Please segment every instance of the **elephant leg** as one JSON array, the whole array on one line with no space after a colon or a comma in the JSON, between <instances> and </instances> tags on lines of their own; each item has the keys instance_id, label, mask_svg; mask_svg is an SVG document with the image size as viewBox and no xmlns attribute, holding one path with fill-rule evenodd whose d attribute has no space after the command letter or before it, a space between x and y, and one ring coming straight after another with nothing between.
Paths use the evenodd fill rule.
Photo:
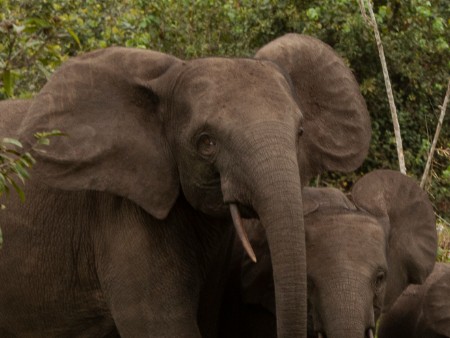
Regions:
<instances>
[{"instance_id":1,"label":"elephant leg","mask_svg":"<svg viewBox=\"0 0 450 338\"><path fill-rule=\"evenodd\" d=\"M179 243L177 224L161 224L142 212L133 213L121 211L126 217L101 225L95 235L97 246L95 254L96 268L102 290L121 338L132 337L174 337L197 338L201 336L197 325L196 316L200 284L196 266L196 260L186 248Z\"/></svg>"}]
</instances>

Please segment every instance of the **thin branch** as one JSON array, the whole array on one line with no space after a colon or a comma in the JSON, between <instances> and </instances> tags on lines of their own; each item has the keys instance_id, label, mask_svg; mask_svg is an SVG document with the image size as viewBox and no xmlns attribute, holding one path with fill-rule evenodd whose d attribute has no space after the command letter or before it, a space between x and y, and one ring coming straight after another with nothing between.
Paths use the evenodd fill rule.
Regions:
<instances>
[{"instance_id":1,"label":"thin branch","mask_svg":"<svg viewBox=\"0 0 450 338\"><path fill-rule=\"evenodd\" d=\"M434 213L436 217L440 222L445 224L448 227L450 227L450 223L447 221L445 219L435 212L436 213Z\"/></svg>"},{"instance_id":2,"label":"thin branch","mask_svg":"<svg viewBox=\"0 0 450 338\"><path fill-rule=\"evenodd\" d=\"M361 13L362 16L366 23L367 24L370 26L374 26L373 25L370 19L367 15L366 9L365 7L364 0L358 0L359 5Z\"/></svg>"},{"instance_id":3,"label":"thin branch","mask_svg":"<svg viewBox=\"0 0 450 338\"><path fill-rule=\"evenodd\" d=\"M321 174L318 174L316 178L316 187L319 187L320 185L321 178Z\"/></svg>"},{"instance_id":4,"label":"thin branch","mask_svg":"<svg viewBox=\"0 0 450 338\"><path fill-rule=\"evenodd\" d=\"M428 177L429 173L436 146L440 133L443 123L450 95L450 78L449 80L447 90L445 96L444 101L441 107L440 118L439 116L438 124L436 130L430 150L425 168L423 175L421 180L420 187L423 188Z\"/></svg>"},{"instance_id":5,"label":"thin branch","mask_svg":"<svg viewBox=\"0 0 450 338\"><path fill-rule=\"evenodd\" d=\"M373 10L372 5L370 0L358 0L361 12L363 17L366 21L373 29L381 63L385 84L387 94L394 128L394 132L396 141L397 151L399 162L400 172L406 175L406 169L403 149L399 123L390 80L385 57L382 43L376 20ZM370 19L366 13L365 4L366 4L370 14Z\"/></svg>"}]
</instances>

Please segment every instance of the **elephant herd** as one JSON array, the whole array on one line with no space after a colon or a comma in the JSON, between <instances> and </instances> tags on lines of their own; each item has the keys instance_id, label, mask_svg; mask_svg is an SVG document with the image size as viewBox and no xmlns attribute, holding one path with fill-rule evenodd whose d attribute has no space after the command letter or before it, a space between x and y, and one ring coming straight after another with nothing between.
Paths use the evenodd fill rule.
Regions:
<instances>
[{"instance_id":1,"label":"elephant herd","mask_svg":"<svg viewBox=\"0 0 450 338\"><path fill-rule=\"evenodd\" d=\"M376 170L356 181L349 196L336 189L307 187L308 180L325 171L350 172L359 167L367 155L371 131L369 114L353 73L331 47L312 37L290 33L263 46L252 58L209 57L185 61L166 54L148 50L112 47L74 57L61 66L33 99L0 101L0 136L18 138L37 160L25 185L25 204L16 195L1 196L0 226L5 240L0 252L0 338L27 337L172 337L188 338L277 337L372 338L379 318L378 337L450 337L450 266L434 263L437 246L434 213L428 197L411 178L390 170ZM59 129L65 135L52 139L50 146L37 152L33 133Z\"/></svg>"}]
</instances>

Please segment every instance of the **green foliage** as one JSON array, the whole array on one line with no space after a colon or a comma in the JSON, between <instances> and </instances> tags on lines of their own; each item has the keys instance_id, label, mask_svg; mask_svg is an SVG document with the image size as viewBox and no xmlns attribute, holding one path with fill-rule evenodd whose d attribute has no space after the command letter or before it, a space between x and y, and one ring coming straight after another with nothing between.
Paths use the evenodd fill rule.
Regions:
<instances>
[{"instance_id":1,"label":"green foliage","mask_svg":"<svg viewBox=\"0 0 450 338\"><path fill-rule=\"evenodd\" d=\"M29 175L26 169L31 167L36 162L29 152L20 153L17 149L22 148L22 144L17 140L10 138L4 138L0 146L0 196L4 194L4 193L9 194L9 186L12 186L23 202L25 198L24 193L13 178L15 176L23 183L25 183L25 179L29 179Z\"/></svg>"},{"instance_id":2,"label":"green foliage","mask_svg":"<svg viewBox=\"0 0 450 338\"><path fill-rule=\"evenodd\" d=\"M4 194L9 195L11 188L17 193L21 201L25 201L25 195L20 183L25 185L25 181L30 177L28 171L36 162L31 153L32 151L45 152L45 150L38 147L41 145L49 145L51 137L64 135L60 131L56 130L49 132L39 132L34 135L36 142L32 145L28 151L23 149L23 146L21 142L13 138L3 138L0 142L0 197ZM0 248L1 248L3 241L2 233L0 227ZM5 204L0 204L0 209L5 209Z\"/></svg>"},{"instance_id":3,"label":"green foliage","mask_svg":"<svg viewBox=\"0 0 450 338\"><path fill-rule=\"evenodd\" d=\"M364 23L356 0L309 0L305 1L245 0L162 0L158 1L136 0L48 0L36 1L0 0L0 81L0 99L12 97L29 97L38 92L55 68L70 57L88 51L113 45L152 49L172 54L181 58L189 58L213 55L236 56L250 56L262 45L287 32L298 32L316 36L336 49L355 73L367 102L372 118L373 136L369 155L363 167L356 173L346 176L336 174L322 177L321 184L337 184L347 190L355 178L365 172L378 168L397 168L398 164L392 124L377 50L371 29ZM450 2L446 0L390 0L376 0L374 7L386 55L402 131L407 169L410 175L420 178L425 166L428 148L433 136L450 71ZM431 184L427 187L439 214L450 220L450 131L447 115L438 145L438 151L434 159Z\"/></svg>"},{"instance_id":4,"label":"green foliage","mask_svg":"<svg viewBox=\"0 0 450 338\"><path fill-rule=\"evenodd\" d=\"M0 143L0 197L4 194L9 194L11 186L16 192L22 201L26 199L23 191L17 182L17 178L23 185L30 176L27 169L32 168L36 161L30 152L32 151L45 152L45 150L38 147L40 145L50 145L50 137L59 136L64 135L58 130L54 130L50 132L39 132L33 135L36 141L27 152L25 151L21 142L13 138L4 138ZM0 206L4 209L4 204Z\"/></svg>"},{"instance_id":5,"label":"green foliage","mask_svg":"<svg viewBox=\"0 0 450 338\"><path fill-rule=\"evenodd\" d=\"M434 134L450 73L450 3L446 1L375 1L374 7L382 39L398 111L408 174L419 179L423 173L429 148ZM395 140L393 130L380 62L372 30L365 24L360 13L357 2L353 0L320 0L303 2L297 6L301 18L295 30L316 36L333 46L346 60L355 73L371 114L373 135L369 155L359 173L346 176L332 174L322 178L322 182L336 184L336 180L344 188L350 187L356 176L377 168L398 168ZM450 130L447 115L438 144L439 152L434 156L433 169L433 178L428 188L438 213L450 221L450 181L446 173L450 172Z\"/></svg>"},{"instance_id":6,"label":"green foliage","mask_svg":"<svg viewBox=\"0 0 450 338\"><path fill-rule=\"evenodd\" d=\"M450 263L450 224L446 223L443 219L438 219L438 242L439 244L437 256L437 261Z\"/></svg>"}]
</instances>

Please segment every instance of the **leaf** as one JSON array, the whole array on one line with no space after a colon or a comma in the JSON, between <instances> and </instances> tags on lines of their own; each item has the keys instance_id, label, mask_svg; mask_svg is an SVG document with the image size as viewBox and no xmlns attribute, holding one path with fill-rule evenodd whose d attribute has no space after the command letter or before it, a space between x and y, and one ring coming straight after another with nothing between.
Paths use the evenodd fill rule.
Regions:
<instances>
[{"instance_id":1,"label":"leaf","mask_svg":"<svg viewBox=\"0 0 450 338\"><path fill-rule=\"evenodd\" d=\"M1 183L0 184L0 196L4 193L8 195L9 194L9 190L10 190L8 186L5 181L5 184Z\"/></svg>"},{"instance_id":2,"label":"leaf","mask_svg":"<svg viewBox=\"0 0 450 338\"><path fill-rule=\"evenodd\" d=\"M39 139L44 138L56 136L67 136L67 135L59 130L55 130L57 129L47 132L36 132L34 135L35 138L39 140Z\"/></svg>"},{"instance_id":3,"label":"leaf","mask_svg":"<svg viewBox=\"0 0 450 338\"><path fill-rule=\"evenodd\" d=\"M40 138L38 140L38 144L43 145L48 145L50 144L50 140L47 138L45 137Z\"/></svg>"},{"instance_id":4,"label":"leaf","mask_svg":"<svg viewBox=\"0 0 450 338\"><path fill-rule=\"evenodd\" d=\"M27 20L26 20L25 24L27 25L34 26L42 28L47 28L51 27L51 24L47 21L43 19L37 18L31 18Z\"/></svg>"},{"instance_id":5,"label":"leaf","mask_svg":"<svg viewBox=\"0 0 450 338\"><path fill-rule=\"evenodd\" d=\"M51 75L51 71L50 73L41 62L36 62L36 67L43 73L47 80L48 79L49 79Z\"/></svg>"},{"instance_id":6,"label":"leaf","mask_svg":"<svg viewBox=\"0 0 450 338\"><path fill-rule=\"evenodd\" d=\"M6 182L2 181L4 182L0 182L0 197L3 193L7 193L7 191Z\"/></svg>"},{"instance_id":7,"label":"leaf","mask_svg":"<svg viewBox=\"0 0 450 338\"><path fill-rule=\"evenodd\" d=\"M13 160L10 157L5 154L0 153L0 163L10 162Z\"/></svg>"},{"instance_id":8,"label":"leaf","mask_svg":"<svg viewBox=\"0 0 450 338\"><path fill-rule=\"evenodd\" d=\"M18 176L24 184L25 180L25 179L29 179L29 175L27 171L21 164L16 162L17 163L14 163L13 167L15 171L17 176Z\"/></svg>"},{"instance_id":9,"label":"leaf","mask_svg":"<svg viewBox=\"0 0 450 338\"><path fill-rule=\"evenodd\" d=\"M25 195L23 190L19 187L15 181L11 180L11 185L12 185L19 196L20 200L23 202L25 202Z\"/></svg>"},{"instance_id":10,"label":"leaf","mask_svg":"<svg viewBox=\"0 0 450 338\"><path fill-rule=\"evenodd\" d=\"M25 29L25 26L23 25L17 25L13 24L13 28L16 33L19 34Z\"/></svg>"},{"instance_id":11,"label":"leaf","mask_svg":"<svg viewBox=\"0 0 450 338\"><path fill-rule=\"evenodd\" d=\"M82 49L82 47L79 39L77 35L71 28L67 28L67 30L68 32L78 45L79 48Z\"/></svg>"},{"instance_id":12,"label":"leaf","mask_svg":"<svg viewBox=\"0 0 450 338\"><path fill-rule=\"evenodd\" d=\"M12 144L18 147L22 148L22 144L17 140L13 138L3 138L2 141L4 143Z\"/></svg>"},{"instance_id":13,"label":"leaf","mask_svg":"<svg viewBox=\"0 0 450 338\"><path fill-rule=\"evenodd\" d=\"M17 156L21 156L20 152L17 151L13 149L5 149L4 151L5 153L9 153Z\"/></svg>"},{"instance_id":14,"label":"leaf","mask_svg":"<svg viewBox=\"0 0 450 338\"><path fill-rule=\"evenodd\" d=\"M28 152L27 152L22 155L22 159L28 163L30 167L36 163L36 161L32 155Z\"/></svg>"},{"instance_id":15,"label":"leaf","mask_svg":"<svg viewBox=\"0 0 450 338\"><path fill-rule=\"evenodd\" d=\"M30 168L33 164L28 161L29 160L23 157L22 157L18 159L18 162L24 167Z\"/></svg>"},{"instance_id":16,"label":"leaf","mask_svg":"<svg viewBox=\"0 0 450 338\"><path fill-rule=\"evenodd\" d=\"M7 96L8 97L13 97L14 87L14 78L10 70L9 69L5 69L3 72L3 85L5 93Z\"/></svg>"}]
</instances>

